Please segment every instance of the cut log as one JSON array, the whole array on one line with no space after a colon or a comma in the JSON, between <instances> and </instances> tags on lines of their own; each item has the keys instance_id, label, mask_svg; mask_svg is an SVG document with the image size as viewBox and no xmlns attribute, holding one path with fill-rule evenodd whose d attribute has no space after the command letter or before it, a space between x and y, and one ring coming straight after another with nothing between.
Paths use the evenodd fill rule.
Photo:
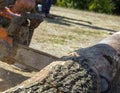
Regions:
<instances>
[{"instance_id":1,"label":"cut log","mask_svg":"<svg viewBox=\"0 0 120 93\"><path fill-rule=\"evenodd\" d=\"M15 87L4 92L5 93L50 93L98 93L105 92L107 93L106 91L110 90L115 87L118 89L117 92L111 91L109 93L120 93L118 92L120 85L118 87L115 82L115 84L111 86L111 82L113 82L118 79L118 77L114 80L113 80L115 76L119 70L120 60L120 41L119 43L120 37L120 33L117 33L103 40L97 44L91 47L80 49L71 54L67 56L63 56L60 61L56 61L47 66L39 72L33 77L25 81L21 84Z\"/></svg>"}]
</instances>

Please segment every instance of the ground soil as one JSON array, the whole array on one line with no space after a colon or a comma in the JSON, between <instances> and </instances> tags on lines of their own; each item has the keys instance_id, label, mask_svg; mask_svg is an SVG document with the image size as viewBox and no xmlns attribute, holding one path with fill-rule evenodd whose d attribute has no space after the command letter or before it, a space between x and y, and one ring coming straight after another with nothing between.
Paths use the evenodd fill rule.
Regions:
<instances>
[{"instance_id":1,"label":"ground soil","mask_svg":"<svg viewBox=\"0 0 120 93\"><path fill-rule=\"evenodd\" d=\"M51 14L53 14L57 16L53 19L44 19L46 20L42 23L40 25L35 31L33 37L30 47L35 48L33 49L41 50L50 54L60 57L75 50L93 45L95 44L104 38L105 38L111 34L120 30L120 18L119 16L115 16L102 14L95 13L83 11L70 9L66 9L57 7L52 7ZM23 71L11 65L9 65L3 62L0 62L0 92L1 92L9 88L13 87L17 85L23 81L33 76L36 72L29 72Z\"/></svg>"}]
</instances>

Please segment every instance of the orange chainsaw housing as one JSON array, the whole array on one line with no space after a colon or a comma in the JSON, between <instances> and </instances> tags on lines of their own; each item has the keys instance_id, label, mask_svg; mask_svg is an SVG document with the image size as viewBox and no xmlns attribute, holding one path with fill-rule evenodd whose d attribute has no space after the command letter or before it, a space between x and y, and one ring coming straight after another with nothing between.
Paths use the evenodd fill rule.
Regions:
<instances>
[{"instance_id":1,"label":"orange chainsaw housing","mask_svg":"<svg viewBox=\"0 0 120 93\"><path fill-rule=\"evenodd\" d=\"M8 36L8 33L6 29L1 27L0 28L0 40L4 40L5 41L12 46L13 42L13 39L12 38Z\"/></svg>"}]
</instances>

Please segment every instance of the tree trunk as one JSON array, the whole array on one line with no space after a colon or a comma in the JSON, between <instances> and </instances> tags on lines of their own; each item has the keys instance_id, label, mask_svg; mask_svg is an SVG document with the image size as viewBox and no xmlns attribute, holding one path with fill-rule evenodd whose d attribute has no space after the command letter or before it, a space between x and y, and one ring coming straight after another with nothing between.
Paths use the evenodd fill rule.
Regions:
<instances>
[{"instance_id":1,"label":"tree trunk","mask_svg":"<svg viewBox=\"0 0 120 93\"><path fill-rule=\"evenodd\" d=\"M63 56L60 61L56 61L47 66L39 72L33 77L31 78L19 85L14 88L8 90L4 93L24 93L22 92L29 93L99 93L103 92L108 93L119 93L120 89L120 82L117 72L119 72L120 57L120 41L119 43L120 37L120 33L117 33L103 40L97 44L91 47L80 49L66 56Z\"/></svg>"}]
</instances>

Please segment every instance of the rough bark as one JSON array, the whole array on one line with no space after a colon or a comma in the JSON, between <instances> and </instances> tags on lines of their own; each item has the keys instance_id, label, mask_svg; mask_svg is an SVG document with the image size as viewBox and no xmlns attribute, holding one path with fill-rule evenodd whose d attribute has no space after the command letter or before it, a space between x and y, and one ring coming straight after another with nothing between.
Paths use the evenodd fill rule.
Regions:
<instances>
[{"instance_id":1,"label":"rough bark","mask_svg":"<svg viewBox=\"0 0 120 93\"><path fill-rule=\"evenodd\" d=\"M88 70L78 64L70 60L65 62L61 61L54 62L48 66L35 76L36 77L31 78L30 83L29 81L25 82L18 87L15 88L6 92L7 93L76 93L81 91L81 93L94 93L92 92L96 91L96 93L100 93L98 91L99 88L97 88L98 80L96 73L91 70L88 69ZM22 87L23 87L24 85L24 88L19 88Z\"/></svg>"},{"instance_id":2,"label":"rough bark","mask_svg":"<svg viewBox=\"0 0 120 93\"><path fill-rule=\"evenodd\" d=\"M119 43L120 37L120 33L117 33L103 40L97 44L91 47L86 48L84 49L80 49L71 54L67 56L62 57L60 61L53 62L49 65L43 69L33 77L24 82L20 85L5 92L6 93L52 93L99 93L103 92L108 93L119 93L120 89L119 81L119 74L116 73L119 72L120 57L120 41ZM113 89L115 88L116 90Z\"/></svg>"}]
</instances>

